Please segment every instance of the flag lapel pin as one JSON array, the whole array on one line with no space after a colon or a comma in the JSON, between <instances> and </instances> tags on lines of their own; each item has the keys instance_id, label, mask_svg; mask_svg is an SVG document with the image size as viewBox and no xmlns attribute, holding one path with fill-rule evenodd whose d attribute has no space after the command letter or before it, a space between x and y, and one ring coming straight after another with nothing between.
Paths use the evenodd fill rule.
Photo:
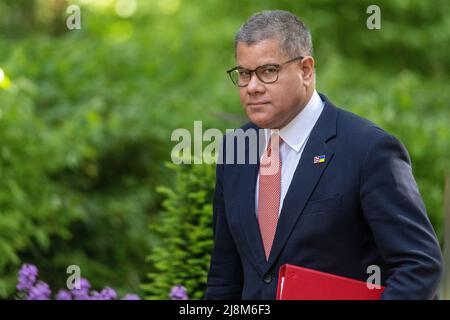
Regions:
<instances>
[{"instance_id":1,"label":"flag lapel pin","mask_svg":"<svg viewBox=\"0 0 450 320\"><path fill-rule=\"evenodd\" d=\"M324 163L326 159L325 156L326 155L320 155L318 156L314 156L314 158L313 163L315 164Z\"/></svg>"}]
</instances>

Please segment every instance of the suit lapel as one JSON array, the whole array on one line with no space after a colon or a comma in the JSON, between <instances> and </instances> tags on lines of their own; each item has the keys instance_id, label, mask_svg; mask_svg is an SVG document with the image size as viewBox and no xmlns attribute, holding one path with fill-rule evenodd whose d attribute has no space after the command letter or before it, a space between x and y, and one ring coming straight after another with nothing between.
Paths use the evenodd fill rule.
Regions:
<instances>
[{"instance_id":1,"label":"suit lapel","mask_svg":"<svg viewBox=\"0 0 450 320\"><path fill-rule=\"evenodd\" d=\"M242 232L248 248L252 256L248 259L261 274L265 274L273 265L287 241L308 200L320 178L333 156L333 152L325 142L336 134L336 126L337 110L324 95L320 94L321 98L325 101L325 107L311 133L293 177L292 181L283 203L274 241L268 263L265 259L265 255L258 223L255 211L255 193L257 176L259 169L259 160L262 150L258 150L257 164L251 164L239 165L239 185L237 186L238 198L236 209L242 223ZM325 155L326 163L314 164L314 156ZM258 130L258 126L254 126L248 130ZM259 146L259 136L257 133ZM249 150L248 145L245 150Z\"/></svg>"},{"instance_id":2,"label":"suit lapel","mask_svg":"<svg viewBox=\"0 0 450 320\"><path fill-rule=\"evenodd\" d=\"M259 161L262 150L265 144L263 139L262 145L260 145L260 137L257 132L258 149L257 150L257 164L251 164L239 165L240 171L238 191L240 200L238 203L238 213L242 223L242 232L247 242L248 248L252 255L251 262L261 274L266 263L263 245L255 210L255 194L257 177L259 170ZM248 158L248 153L250 149L247 144L245 149L247 153L247 160ZM256 126L248 130L255 130L258 132L259 128Z\"/></svg>"},{"instance_id":3,"label":"suit lapel","mask_svg":"<svg viewBox=\"0 0 450 320\"><path fill-rule=\"evenodd\" d=\"M332 159L333 153L326 145L315 136L311 136L309 139L295 172L290 186L284 200L278 223L274 241L269 259L269 264L273 262L280 253L286 242L299 217L300 217L307 202L327 165ZM314 157L319 155L325 155L326 163L313 164Z\"/></svg>"},{"instance_id":4,"label":"suit lapel","mask_svg":"<svg viewBox=\"0 0 450 320\"><path fill-rule=\"evenodd\" d=\"M254 262L255 266L261 273L266 263L263 245L255 210L255 190L259 164L254 165L248 165L249 169L243 170L241 177L241 184L245 186L241 195L241 197L246 197L240 203L240 210L239 215L241 219L244 233L247 240L249 250L250 250L253 256L252 262Z\"/></svg>"},{"instance_id":5,"label":"suit lapel","mask_svg":"<svg viewBox=\"0 0 450 320\"><path fill-rule=\"evenodd\" d=\"M334 153L326 143L327 140L336 135L336 127L337 109L327 100L325 96L321 95L321 97L325 102L325 106L323 111L312 131L303 152L284 200L280 215L274 240L268 263L265 264L265 273L269 270L281 252L287 241L316 185L324 171L332 159ZM314 163L314 157L325 155L325 163Z\"/></svg>"}]
</instances>

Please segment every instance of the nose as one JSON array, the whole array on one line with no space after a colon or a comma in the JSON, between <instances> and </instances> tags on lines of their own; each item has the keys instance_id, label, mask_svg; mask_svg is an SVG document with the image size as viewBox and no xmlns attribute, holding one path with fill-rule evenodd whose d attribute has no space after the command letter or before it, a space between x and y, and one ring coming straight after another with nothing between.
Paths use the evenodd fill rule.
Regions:
<instances>
[{"instance_id":1,"label":"nose","mask_svg":"<svg viewBox=\"0 0 450 320\"><path fill-rule=\"evenodd\" d=\"M259 80L255 73L253 73L251 77L250 81L247 86L247 93L250 95L252 95L260 93L264 93L265 89L265 87L263 83Z\"/></svg>"}]
</instances>

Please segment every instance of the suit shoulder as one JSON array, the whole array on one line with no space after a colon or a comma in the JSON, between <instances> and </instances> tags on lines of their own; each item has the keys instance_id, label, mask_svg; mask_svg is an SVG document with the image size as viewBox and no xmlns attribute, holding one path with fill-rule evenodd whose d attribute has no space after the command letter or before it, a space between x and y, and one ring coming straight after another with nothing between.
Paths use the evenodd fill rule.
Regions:
<instances>
[{"instance_id":1,"label":"suit shoulder","mask_svg":"<svg viewBox=\"0 0 450 320\"><path fill-rule=\"evenodd\" d=\"M340 146L344 150L356 156L359 155L363 160L370 151L385 146L395 146L396 150L401 149L403 154L408 154L406 148L399 139L371 121L344 109L338 108L338 112L336 128L337 138L335 142L336 146Z\"/></svg>"},{"instance_id":2,"label":"suit shoulder","mask_svg":"<svg viewBox=\"0 0 450 320\"><path fill-rule=\"evenodd\" d=\"M345 110L341 108L337 108L338 112L337 129L339 134L352 137L352 140L356 139L359 137L367 141L367 139L374 140L383 139L396 139L394 136L370 120L356 114L352 112Z\"/></svg>"}]
</instances>

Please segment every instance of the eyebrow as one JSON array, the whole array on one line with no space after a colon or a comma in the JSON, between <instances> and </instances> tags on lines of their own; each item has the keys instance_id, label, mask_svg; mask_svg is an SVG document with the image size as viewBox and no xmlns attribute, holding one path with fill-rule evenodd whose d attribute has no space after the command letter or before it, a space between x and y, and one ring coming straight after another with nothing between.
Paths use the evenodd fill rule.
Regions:
<instances>
[{"instance_id":1,"label":"eyebrow","mask_svg":"<svg viewBox=\"0 0 450 320\"><path fill-rule=\"evenodd\" d=\"M255 69L258 68L268 66L278 66L281 64L277 63L267 63L256 67ZM243 67L244 66L237 65L236 68L246 69L247 70L251 70L251 69Z\"/></svg>"}]
</instances>

